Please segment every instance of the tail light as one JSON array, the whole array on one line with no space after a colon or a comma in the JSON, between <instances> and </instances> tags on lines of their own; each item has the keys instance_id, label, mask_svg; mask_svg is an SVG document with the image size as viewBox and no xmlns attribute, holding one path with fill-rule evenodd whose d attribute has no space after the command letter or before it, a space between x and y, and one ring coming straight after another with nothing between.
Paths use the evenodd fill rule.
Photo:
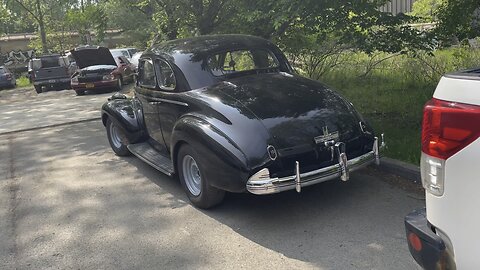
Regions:
<instances>
[{"instance_id":1,"label":"tail light","mask_svg":"<svg viewBox=\"0 0 480 270\"><path fill-rule=\"evenodd\" d=\"M421 169L423 186L428 191L435 195L440 196L443 194L445 160L461 150L478 138L480 134L480 106L445 101L436 99L432 99L425 105L423 117L422 132L422 148Z\"/></svg>"},{"instance_id":2,"label":"tail light","mask_svg":"<svg viewBox=\"0 0 480 270\"><path fill-rule=\"evenodd\" d=\"M5 76L7 80L11 80L12 79L12 75L10 73L6 73Z\"/></svg>"},{"instance_id":3,"label":"tail light","mask_svg":"<svg viewBox=\"0 0 480 270\"><path fill-rule=\"evenodd\" d=\"M432 99L425 105L423 118L422 133L422 151L428 155L446 160L453 155L477 139L480 134L480 106L449 102L436 99Z\"/></svg>"}]
</instances>

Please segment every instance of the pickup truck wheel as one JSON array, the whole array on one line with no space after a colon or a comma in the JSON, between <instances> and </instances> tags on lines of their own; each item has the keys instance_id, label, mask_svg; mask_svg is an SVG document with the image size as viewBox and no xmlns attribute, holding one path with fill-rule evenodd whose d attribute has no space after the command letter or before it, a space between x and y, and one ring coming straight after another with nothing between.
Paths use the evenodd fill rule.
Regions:
<instances>
[{"instance_id":1,"label":"pickup truck wheel","mask_svg":"<svg viewBox=\"0 0 480 270\"><path fill-rule=\"evenodd\" d=\"M43 93L42 92L42 86L35 85L34 87L37 94Z\"/></svg>"},{"instance_id":2,"label":"pickup truck wheel","mask_svg":"<svg viewBox=\"0 0 480 270\"><path fill-rule=\"evenodd\" d=\"M177 156L177 167L180 181L189 199L193 205L199 208L207 209L219 204L224 199L225 191L215 188L209 185L208 180L205 176L205 167L202 160L194 149L189 145L182 145Z\"/></svg>"},{"instance_id":3,"label":"pickup truck wheel","mask_svg":"<svg viewBox=\"0 0 480 270\"><path fill-rule=\"evenodd\" d=\"M85 90L75 90L75 91L77 95L77 96L81 96L85 94Z\"/></svg>"},{"instance_id":4,"label":"pickup truck wheel","mask_svg":"<svg viewBox=\"0 0 480 270\"><path fill-rule=\"evenodd\" d=\"M129 143L127 138L122 130L114 123L109 119L108 118L106 126L107 132L107 136L112 149L118 156L126 156L131 155L130 151L128 150L127 146Z\"/></svg>"}]
</instances>

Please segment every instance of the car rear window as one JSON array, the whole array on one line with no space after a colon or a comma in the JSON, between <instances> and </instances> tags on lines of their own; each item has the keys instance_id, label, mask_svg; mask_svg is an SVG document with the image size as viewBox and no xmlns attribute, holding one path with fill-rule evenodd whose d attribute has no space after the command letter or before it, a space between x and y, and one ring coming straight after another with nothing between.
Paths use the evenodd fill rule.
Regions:
<instances>
[{"instance_id":1,"label":"car rear window","mask_svg":"<svg viewBox=\"0 0 480 270\"><path fill-rule=\"evenodd\" d=\"M59 57L43 57L45 58L41 58L41 64L42 68L47 68L56 67L60 66L59 59Z\"/></svg>"},{"instance_id":2,"label":"car rear window","mask_svg":"<svg viewBox=\"0 0 480 270\"><path fill-rule=\"evenodd\" d=\"M265 49L252 49L248 50L236 50L223 52L213 55L208 58L208 66L214 76L221 76L234 73L255 70L262 70L275 68L279 68L279 62L273 53Z\"/></svg>"}]
</instances>

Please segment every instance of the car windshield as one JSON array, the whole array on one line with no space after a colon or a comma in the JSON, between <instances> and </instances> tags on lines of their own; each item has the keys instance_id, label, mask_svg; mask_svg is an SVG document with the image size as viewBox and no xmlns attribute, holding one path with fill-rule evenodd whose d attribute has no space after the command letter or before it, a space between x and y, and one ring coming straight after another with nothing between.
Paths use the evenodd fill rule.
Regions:
<instances>
[{"instance_id":1,"label":"car windshield","mask_svg":"<svg viewBox=\"0 0 480 270\"><path fill-rule=\"evenodd\" d=\"M222 52L211 56L208 59L208 66L214 76L223 76L223 75L246 71L271 69L279 67L279 62L273 53L265 49L246 49L244 50L239 50Z\"/></svg>"},{"instance_id":2,"label":"car windshield","mask_svg":"<svg viewBox=\"0 0 480 270\"><path fill-rule=\"evenodd\" d=\"M129 57L128 52L127 50L113 50L115 51L111 51L112 56L115 58L120 57L118 56L122 56Z\"/></svg>"}]
</instances>

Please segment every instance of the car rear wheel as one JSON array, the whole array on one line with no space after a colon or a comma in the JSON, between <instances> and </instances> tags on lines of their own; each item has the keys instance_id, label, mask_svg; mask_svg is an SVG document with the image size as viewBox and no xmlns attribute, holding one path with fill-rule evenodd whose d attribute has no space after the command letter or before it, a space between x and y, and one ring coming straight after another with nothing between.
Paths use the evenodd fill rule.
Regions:
<instances>
[{"instance_id":1,"label":"car rear wheel","mask_svg":"<svg viewBox=\"0 0 480 270\"><path fill-rule=\"evenodd\" d=\"M202 160L197 153L191 146L186 144L181 147L177 156L177 169L180 181L189 199L193 205L199 208L207 209L217 205L222 202L225 192L209 185L205 172L205 167Z\"/></svg>"},{"instance_id":2,"label":"car rear wheel","mask_svg":"<svg viewBox=\"0 0 480 270\"><path fill-rule=\"evenodd\" d=\"M37 94L43 93L42 92L42 86L36 85L34 87Z\"/></svg>"},{"instance_id":3,"label":"car rear wheel","mask_svg":"<svg viewBox=\"0 0 480 270\"><path fill-rule=\"evenodd\" d=\"M85 94L85 90L75 90L75 91L77 95L77 96L81 96Z\"/></svg>"},{"instance_id":4,"label":"car rear wheel","mask_svg":"<svg viewBox=\"0 0 480 270\"><path fill-rule=\"evenodd\" d=\"M118 156L126 156L131 155L130 151L128 150L127 145L129 144L128 139L122 130L114 123L109 119L108 118L106 126L107 130L107 136L112 149Z\"/></svg>"}]
</instances>

